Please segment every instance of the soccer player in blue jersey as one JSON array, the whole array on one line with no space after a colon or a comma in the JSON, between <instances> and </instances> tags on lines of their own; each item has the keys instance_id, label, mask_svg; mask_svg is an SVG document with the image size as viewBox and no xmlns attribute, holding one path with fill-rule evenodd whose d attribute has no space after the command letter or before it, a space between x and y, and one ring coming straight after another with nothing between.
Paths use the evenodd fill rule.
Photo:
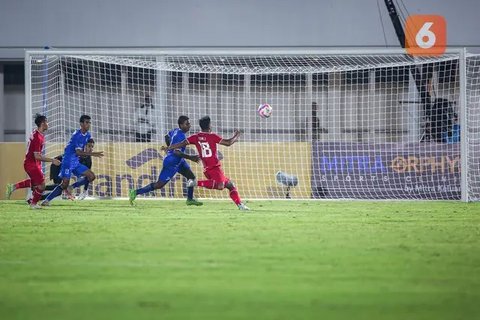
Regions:
<instances>
[{"instance_id":1,"label":"soccer player in blue jersey","mask_svg":"<svg viewBox=\"0 0 480 320\"><path fill-rule=\"evenodd\" d=\"M133 205L137 195L148 193L154 190L163 188L175 175L178 172L189 180L195 181L196 178L185 158L186 159L196 162L200 161L198 155L191 155L185 154L185 146L179 150L169 150L163 161L163 166L157 181L146 186L135 190L133 189L129 190L129 196L130 204ZM175 144L185 140L186 138L185 134L190 130L191 125L188 117L183 115L178 118L178 127L168 132L165 138L166 145ZM187 205L203 205L203 203L193 198L194 186L187 187Z\"/></svg>"},{"instance_id":2,"label":"soccer player in blue jersey","mask_svg":"<svg viewBox=\"0 0 480 320\"><path fill-rule=\"evenodd\" d=\"M47 197L42 204L42 206L48 206L51 201L62 193L62 190L72 190L95 180L95 174L86 166L80 163L80 157L90 156L97 157L103 157L103 151L97 152L85 151L85 147L91 138L89 131L91 124L91 117L87 115L82 115L80 118L80 129L76 130L72 135L69 142L65 148L59 176L62 178L62 183L53 190ZM72 173L79 177L79 180L69 187L70 180Z\"/></svg>"}]
</instances>

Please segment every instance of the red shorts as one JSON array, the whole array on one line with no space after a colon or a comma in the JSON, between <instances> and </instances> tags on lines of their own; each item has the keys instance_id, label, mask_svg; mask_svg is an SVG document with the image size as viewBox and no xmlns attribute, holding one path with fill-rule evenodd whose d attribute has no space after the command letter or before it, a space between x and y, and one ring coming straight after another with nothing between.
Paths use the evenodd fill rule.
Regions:
<instances>
[{"instance_id":1,"label":"red shorts","mask_svg":"<svg viewBox=\"0 0 480 320\"><path fill-rule=\"evenodd\" d=\"M223 182L225 184L230 180L229 178L225 176L223 171L222 171L221 167L212 167L214 168L210 168L204 171L204 175L209 179L213 180L217 183Z\"/></svg>"},{"instance_id":2,"label":"red shorts","mask_svg":"<svg viewBox=\"0 0 480 320\"><path fill-rule=\"evenodd\" d=\"M33 186L40 185L44 183L44 177L41 166L36 164L34 164L24 163L24 167L25 171L28 175L30 178L32 187Z\"/></svg>"}]
</instances>

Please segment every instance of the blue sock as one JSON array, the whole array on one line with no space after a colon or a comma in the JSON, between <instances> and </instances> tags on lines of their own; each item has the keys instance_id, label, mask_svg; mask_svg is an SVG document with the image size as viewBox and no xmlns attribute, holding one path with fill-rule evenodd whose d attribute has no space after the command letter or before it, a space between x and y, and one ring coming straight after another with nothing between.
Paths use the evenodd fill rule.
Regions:
<instances>
[{"instance_id":1,"label":"blue sock","mask_svg":"<svg viewBox=\"0 0 480 320\"><path fill-rule=\"evenodd\" d=\"M193 199L194 187L190 187L188 188L187 189L187 198L188 200L192 200Z\"/></svg>"},{"instance_id":2,"label":"blue sock","mask_svg":"<svg viewBox=\"0 0 480 320\"><path fill-rule=\"evenodd\" d=\"M139 195L144 194L150 192L154 190L154 183L152 183L144 187L140 188L136 190L136 194Z\"/></svg>"},{"instance_id":3,"label":"blue sock","mask_svg":"<svg viewBox=\"0 0 480 320\"><path fill-rule=\"evenodd\" d=\"M88 183L88 179L87 178L83 178L78 180L72 185L72 189L73 187L74 189L79 187Z\"/></svg>"},{"instance_id":4,"label":"blue sock","mask_svg":"<svg viewBox=\"0 0 480 320\"><path fill-rule=\"evenodd\" d=\"M45 200L50 202L52 200L58 196L62 193L62 189L60 185L57 185L54 190L47 196Z\"/></svg>"}]
</instances>

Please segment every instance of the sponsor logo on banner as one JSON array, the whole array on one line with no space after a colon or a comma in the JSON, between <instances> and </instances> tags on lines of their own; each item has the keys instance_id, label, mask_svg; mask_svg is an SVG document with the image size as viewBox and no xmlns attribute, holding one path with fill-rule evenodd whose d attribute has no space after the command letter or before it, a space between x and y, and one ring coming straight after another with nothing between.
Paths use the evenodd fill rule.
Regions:
<instances>
[{"instance_id":1,"label":"sponsor logo on banner","mask_svg":"<svg viewBox=\"0 0 480 320\"><path fill-rule=\"evenodd\" d=\"M110 159L113 163L109 164L105 163L99 166L101 168L111 168L122 169L119 171L114 171L108 172L99 170L94 184L93 195L97 197L126 197L129 189L135 189L157 181L162 165L163 157L159 150L155 148L142 146L140 143L138 148L133 148L133 155L128 155L118 152L119 158ZM157 195L165 197L173 197L175 194L175 182L178 178L177 174L169 183L166 187L158 191ZM124 159L121 157L129 157ZM95 167L92 169L95 171Z\"/></svg>"},{"instance_id":2,"label":"sponsor logo on banner","mask_svg":"<svg viewBox=\"0 0 480 320\"><path fill-rule=\"evenodd\" d=\"M448 199L460 199L461 195L460 182L460 174L461 166L459 144L422 143L408 144L365 144L331 143L313 142L312 147L312 198L361 198L374 199L397 198Z\"/></svg>"}]
</instances>

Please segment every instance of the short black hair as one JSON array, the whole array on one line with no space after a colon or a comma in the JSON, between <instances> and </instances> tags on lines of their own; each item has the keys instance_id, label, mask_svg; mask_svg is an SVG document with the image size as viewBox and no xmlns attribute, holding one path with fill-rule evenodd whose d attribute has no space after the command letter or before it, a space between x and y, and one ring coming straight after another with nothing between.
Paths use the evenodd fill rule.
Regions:
<instances>
[{"instance_id":1,"label":"short black hair","mask_svg":"<svg viewBox=\"0 0 480 320\"><path fill-rule=\"evenodd\" d=\"M207 130L209 129L211 120L209 116L203 116L199 121L200 128L203 130Z\"/></svg>"},{"instance_id":2,"label":"short black hair","mask_svg":"<svg viewBox=\"0 0 480 320\"><path fill-rule=\"evenodd\" d=\"M83 123L87 120L91 120L91 117L87 115L83 115L80 117L80 121L78 122Z\"/></svg>"},{"instance_id":3,"label":"short black hair","mask_svg":"<svg viewBox=\"0 0 480 320\"><path fill-rule=\"evenodd\" d=\"M92 143L94 144L95 143L93 138L90 138L87 142L87 144Z\"/></svg>"},{"instance_id":4,"label":"short black hair","mask_svg":"<svg viewBox=\"0 0 480 320\"><path fill-rule=\"evenodd\" d=\"M178 124L179 126L186 122L186 121L190 119L187 116L183 115L181 115L178 119Z\"/></svg>"},{"instance_id":5,"label":"short black hair","mask_svg":"<svg viewBox=\"0 0 480 320\"><path fill-rule=\"evenodd\" d=\"M37 114L35 115L35 119L34 121L38 128L39 127L40 127L42 123L46 121L47 119L45 115Z\"/></svg>"}]
</instances>

